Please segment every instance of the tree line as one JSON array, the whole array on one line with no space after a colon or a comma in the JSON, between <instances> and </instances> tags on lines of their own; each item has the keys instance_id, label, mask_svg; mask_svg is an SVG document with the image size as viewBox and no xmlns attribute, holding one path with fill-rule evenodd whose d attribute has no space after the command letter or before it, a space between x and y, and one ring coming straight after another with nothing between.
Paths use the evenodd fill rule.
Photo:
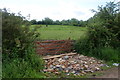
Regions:
<instances>
[{"instance_id":1,"label":"tree line","mask_svg":"<svg viewBox=\"0 0 120 80\"><path fill-rule=\"evenodd\" d=\"M44 18L44 19L40 21L37 21L34 19L29 22L33 25L41 25L39 24L46 25L67 25L78 26L83 27L87 25L87 21L79 20L75 18L73 18L66 20L61 20L63 21L58 20L54 21L48 17Z\"/></svg>"}]
</instances>

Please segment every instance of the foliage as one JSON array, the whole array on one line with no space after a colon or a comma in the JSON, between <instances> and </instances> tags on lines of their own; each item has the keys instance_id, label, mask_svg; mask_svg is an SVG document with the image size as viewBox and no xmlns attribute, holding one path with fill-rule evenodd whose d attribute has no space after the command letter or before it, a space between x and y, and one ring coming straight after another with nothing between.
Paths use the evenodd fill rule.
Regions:
<instances>
[{"instance_id":1,"label":"foliage","mask_svg":"<svg viewBox=\"0 0 120 80\"><path fill-rule=\"evenodd\" d=\"M34 19L30 21L31 24L34 25L32 24L37 24L37 21Z\"/></svg>"},{"instance_id":2,"label":"foliage","mask_svg":"<svg viewBox=\"0 0 120 80\"><path fill-rule=\"evenodd\" d=\"M120 29L118 20L117 16L118 17L120 13L119 14L118 9L116 9L117 4L114 3L114 2L110 2L105 5L107 6L101 7L103 6L99 7L101 6L98 7L98 11L95 11L96 13L93 17L88 20L88 37L85 38L81 40L82 39L78 40L78 41L75 45L75 50L76 48L77 52L82 53L86 55L94 56L101 59L108 60L112 60L116 62L119 60L117 57L119 53L118 52L119 47L120 43L119 37Z\"/></svg>"},{"instance_id":3,"label":"foliage","mask_svg":"<svg viewBox=\"0 0 120 80\"><path fill-rule=\"evenodd\" d=\"M43 20L42 21L45 25L46 23L46 26L53 24L53 20L47 17Z\"/></svg>"},{"instance_id":4,"label":"foliage","mask_svg":"<svg viewBox=\"0 0 120 80\"><path fill-rule=\"evenodd\" d=\"M30 30L29 23L27 23L28 21L20 14L17 15L13 13L8 12L7 9L2 9L2 13L3 17L2 18L3 34L2 38L3 42L2 49L3 49L2 60L2 65L3 63L2 69L3 73L2 71L3 78L37 78L44 77L41 72L39 72L42 68L43 70L43 63L44 63L39 56L35 54L35 50L33 49L34 45L33 42L36 38L38 35L39 34L35 32L38 27L34 28L35 29Z\"/></svg>"},{"instance_id":5,"label":"foliage","mask_svg":"<svg viewBox=\"0 0 120 80\"><path fill-rule=\"evenodd\" d=\"M10 13L5 9L3 9L2 12L2 27L3 25L2 32L3 36L2 37L3 47L2 45L3 50L3 54L9 55L9 57L11 57L15 54L11 54L14 52L14 49L17 49L19 56L17 57L23 57L25 54L24 53L26 49L27 49L30 44L32 44L36 37L37 37L38 33L35 33L36 28L33 30L29 30L29 28L26 24L22 24L24 23L24 19L20 14L16 15L14 13Z\"/></svg>"},{"instance_id":6,"label":"foliage","mask_svg":"<svg viewBox=\"0 0 120 80\"><path fill-rule=\"evenodd\" d=\"M85 27L87 25L87 21L79 20L75 18L67 19L69 20L64 20L64 19L61 21L58 20L54 21L51 19L47 17L45 18L41 21L37 21L34 19L29 22L33 25L47 25L45 26L50 25L67 25L74 26Z\"/></svg>"},{"instance_id":7,"label":"foliage","mask_svg":"<svg viewBox=\"0 0 120 80\"><path fill-rule=\"evenodd\" d=\"M24 57L27 57L23 59L21 58L16 58L18 57L10 59L8 58L5 60L4 60L3 64L2 69L3 73L2 71L2 77L5 78L41 78L42 77L43 79L44 75L39 71L42 69L43 69L44 64L43 66L43 60L39 57L41 56L36 55L33 50L29 48L30 49L26 51L26 54L29 54ZM18 54L16 53L15 53L13 54Z\"/></svg>"}]
</instances>

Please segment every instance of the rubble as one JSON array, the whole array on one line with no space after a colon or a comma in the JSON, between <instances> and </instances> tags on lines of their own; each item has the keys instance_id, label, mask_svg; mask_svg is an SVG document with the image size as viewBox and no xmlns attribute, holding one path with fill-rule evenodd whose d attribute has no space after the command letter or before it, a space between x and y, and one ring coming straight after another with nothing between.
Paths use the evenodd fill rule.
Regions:
<instances>
[{"instance_id":1,"label":"rubble","mask_svg":"<svg viewBox=\"0 0 120 80\"><path fill-rule=\"evenodd\" d=\"M77 54L73 54L75 55L64 55L59 57L49 58L51 59L47 58L45 60L45 64L46 62L45 69L42 71L56 74L60 74L61 72L65 72L67 76L68 75L72 74L77 75L83 75L88 73L92 73L96 71L100 71L101 69L99 68L106 65L102 63L104 62L100 60L98 60L92 57L88 57L83 55Z\"/></svg>"},{"instance_id":2,"label":"rubble","mask_svg":"<svg viewBox=\"0 0 120 80\"><path fill-rule=\"evenodd\" d=\"M119 66L119 63L113 63L114 66Z\"/></svg>"}]
</instances>

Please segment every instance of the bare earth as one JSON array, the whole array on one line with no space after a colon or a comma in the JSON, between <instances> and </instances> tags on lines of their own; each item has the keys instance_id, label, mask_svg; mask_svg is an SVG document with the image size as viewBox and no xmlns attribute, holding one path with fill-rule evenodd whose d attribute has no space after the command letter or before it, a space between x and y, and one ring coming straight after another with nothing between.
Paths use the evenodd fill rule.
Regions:
<instances>
[{"instance_id":1,"label":"bare earth","mask_svg":"<svg viewBox=\"0 0 120 80\"><path fill-rule=\"evenodd\" d=\"M104 71L100 71L104 74L101 76L95 76L92 78L120 78L120 72L119 74L120 70L120 69L117 68L119 67L115 67Z\"/></svg>"}]
</instances>

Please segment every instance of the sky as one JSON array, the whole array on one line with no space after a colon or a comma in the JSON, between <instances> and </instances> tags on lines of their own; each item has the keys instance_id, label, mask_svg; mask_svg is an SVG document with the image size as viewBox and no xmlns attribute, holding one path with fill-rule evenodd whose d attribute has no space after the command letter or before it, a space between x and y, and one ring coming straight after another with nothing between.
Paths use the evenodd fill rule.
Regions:
<instances>
[{"instance_id":1,"label":"sky","mask_svg":"<svg viewBox=\"0 0 120 80\"><path fill-rule=\"evenodd\" d=\"M57 20L61 20L65 19L65 20L73 18L75 18L79 20L86 20L93 16L95 14L91 12L91 9L93 9L97 10L99 4L99 6L101 5L105 5L107 1L108 2L113 1L117 2L120 0L0 0L0 8L6 8L10 10L12 12L16 13L21 12L21 14L25 17L30 20L35 19L38 21L44 19L45 17L49 17L50 19ZM30 13L30 19L27 17Z\"/></svg>"}]
</instances>

